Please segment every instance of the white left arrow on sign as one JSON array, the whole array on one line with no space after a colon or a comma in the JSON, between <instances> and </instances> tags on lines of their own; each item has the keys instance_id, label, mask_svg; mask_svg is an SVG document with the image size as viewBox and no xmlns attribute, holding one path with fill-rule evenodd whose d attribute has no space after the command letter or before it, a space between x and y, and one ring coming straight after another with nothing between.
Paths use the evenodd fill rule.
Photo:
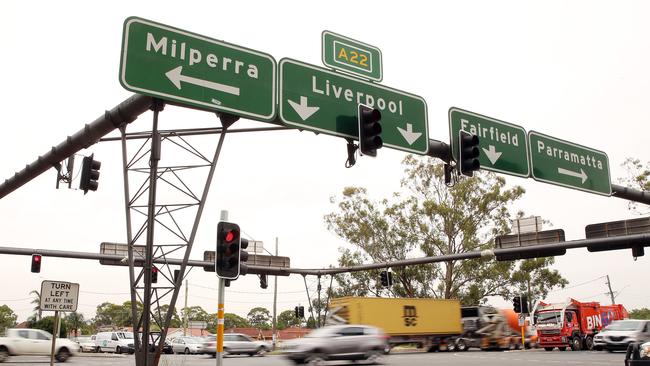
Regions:
<instances>
[{"instance_id":1,"label":"white left arrow on sign","mask_svg":"<svg viewBox=\"0 0 650 366\"><path fill-rule=\"evenodd\" d=\"M413 132L413 128L412 124L408 123L406 125L406 130L402 129L403 128L397 127L397 128L400 133L405 139L409 145L411 145L423 134L419 132Z\"/></svg>"},{"instance_id":2,"label":"white left arrow on sign","mask_svg":"<svg viewBox=\"0 0 650 366\"><path fill-rule=\"evenodd\" d=\"M287 100L294 110L296 111L303 121L307 119L319 110L319 107L315 106L309 106L308 103L307 97L301 95L300 99L300 103L291 100Z\"/></svg>"},{"instance_id":3,"label":"white left arrow on sign","mask_svg":"<svg viewBox=\"0 0 650 366\"><path fill-rule=\"evenodd\" d=\"M240 95L240 88L218 83L196 78L187 76L182 74L182 65L169 71L165 74L170 81L180 90L181 88L181 82L192 84L227 93L238 96Z\"/></svg>"}]
</instances>

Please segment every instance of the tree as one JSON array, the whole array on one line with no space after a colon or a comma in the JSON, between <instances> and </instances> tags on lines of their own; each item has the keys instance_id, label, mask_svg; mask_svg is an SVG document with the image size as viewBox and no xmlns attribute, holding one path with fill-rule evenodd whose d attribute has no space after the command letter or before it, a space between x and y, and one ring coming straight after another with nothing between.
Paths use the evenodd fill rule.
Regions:
<instances>
[{"instance_id":1,"label":"tree","mask_svg":"<svg viewBox=\"0 0 650 366\"><path fill-rule=\"evenodd\" d=\"M123 327L132 326L132 322L131 301L125 301L122 305L112 304L114 303L105 302L97 306L94 322L96 327L102 326ZM138 316L142 315L143 306L141 302L137 302Z\"/></svg>"},{"instance_id":2,"label":"tree","mask_svg":"<svg viewBox=\"0 0 650 366\"><path fill-rule=\"evenodd\" d=\"M68 327L72 329L74 333L74 336L77 337L78 335L78 331L82 326L85 322L84 315L75 311L67 314L64 318L68 326Z\"/></svg>"},{"instance_id":3,"label":"tree","mask_svg":"<svg viewBox=\"0 0 650 366\"><path fill-rule=\"evenodd\" d=\"M271 317L269 310L265 308L261 307L255 307L248 312L247 318L250 326L260 329L271 329L270 321Z\"/></svg>"},{"instance_id":4,"label":"tree","mask_svg":"<svg viewBox=\"0 0 650 366\"><path fill-rule=\"evenodd\" d=\"M627 186L645 191L650 191L650 161L646 162L645 167L639 159L627 158L622 165L627 171L627 177L618 180L623 184ZM630 201L628 207L632 210L636 211L641 214L648 213L640 211L636 202Z\"/></svg>"},{"instance_id":5,"label":"tree","mask_svg":"<svg viewBox=\"0 0 650 366\"><path fill-rule=\"evenodd\" d=\"M250 326L249 322L245 319L235 314L231 313L225 313L224 316L224 328L226 329L237 328L243 328L250 327ZM214 317L216 320L216 313Z\"/></svg>"},{"instance_id":6,"label":"tree","mask_svg":"<svg viewBox=\"0 0 650 366\"><path fill-rule=\"evenodd\" d=\"M629 312L629 315L630 319L643 319L650 320L650 309L648 308L641 308L639 309L634 309Z\"/></svg>"},{"instance_id":7,"label":"tree","mask_svg":"<svg viewBox=\"0 0 650 366\"><path fill-rule=\"evenodd\" d=\"M0 334L4 333L4 331L8 328L14 327L16 324L17 316L9 306L3 304L0 308Z\"/></svg>"},{"instance_id":8,"label":"tree","mask_svg":"<svg viewBox=\"0 0 650 366\"><path fill-rule=\"evenodd\" d=\"M30 303L35 305L34 306L33 311L36 313L30 318L32 319L36 321L37 321L41 320L42 316L42 310L40 309L41 297L40 292L37 290L31 290L29 294L34 296L34 297Z\"/></svg>"},{"instance_id":9,"label":"tree","mask_svg":"<svg viewBox=\"0 0 650 366\"><path fill-rule=\"evenodd\" d=\"M153 318L158 326L162 327L166 318L167 314L169 310L169 304L164 304L157 308L153 313ZM181 320L175 307L169 327L178 328L182 326Z\"/></svg>"},{"instance_id":10,"label":"tree","mask_svg":"<svg viewBox=\"0 0 650 366\"><path fill-rule=\"evenodd\" d=\"M52 334L54 334L55 322L55 316L47 316L38 321L33 322L29 322L30 328L41 329L47 331ZM59 333L56 338L65 338L68 334L67 326L66 322L62 320L60 326Z\"/></svg>"},{"instance_id":11,"label":"tree","mask_svg":"<svg viewBox=\"0 0 650 366\"><path fill-rule=\"evenodd\" d=\"M492 237L509 232L511 215L507 207L524 194L524 189L518 186L506 188L504 179L492 173L477 173L471 178L461 178L451 187L445 186L443 165L434 163L431 159L419 159L409 155L404 159L405 177L401 182L402 192L394 194L392 200L384 199L378 202L371 200L363 187L349 187L344 189L342 198L338 204L338 211L325 216L327 227L354 247L341 250L339 265L347 266L370 262L390 262L414 257L451 255L493 248ZM408 297L459 298L464 305L484 302L487 296L508 297L524 283L536 284L540 293L567 282L556 272L547 268L553 263L552 257L541 261L525 262L500 262L492 260L448 260L441 263L393 268L393 287L383 289L379 284L379 270L343 274L335 276L338 286L333 295L377 296L382 295ZM511 275L520 272L519 278L511 280ZM535 269L526 276L523 272L530 268Z\"/></svg>"},{"instance_id":12,"label":"tree","mask_svg":"<svg viewBox=\"0 0 650 366\"><path fill-rule=\"evenodd\" d=\"M277 329L282 330L294 326L300 326L300 320L295 315L295 310L285 310L280 313L277 317Z\"/></svg>"}]
</instances>

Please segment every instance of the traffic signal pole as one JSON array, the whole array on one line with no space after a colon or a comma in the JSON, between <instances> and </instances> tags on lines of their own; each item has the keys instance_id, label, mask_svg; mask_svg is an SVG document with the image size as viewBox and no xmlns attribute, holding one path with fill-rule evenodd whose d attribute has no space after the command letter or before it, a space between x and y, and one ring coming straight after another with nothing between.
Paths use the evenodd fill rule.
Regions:
<instances>
[{"instance_id":1,"label":"traffic signal pole","mask_svg":"<svg viewBox=\"0 0 650 366\"><path fill-rule=\"evenodd\" d=\"M223 358L223 342L224 336L225 314L225 279L220 277L218 279L218 307L217 318L216 357L216 366L222 366ZM220 216L220 221L228 221L228 210L222 210Z\"/></svg>"}]
</instances>

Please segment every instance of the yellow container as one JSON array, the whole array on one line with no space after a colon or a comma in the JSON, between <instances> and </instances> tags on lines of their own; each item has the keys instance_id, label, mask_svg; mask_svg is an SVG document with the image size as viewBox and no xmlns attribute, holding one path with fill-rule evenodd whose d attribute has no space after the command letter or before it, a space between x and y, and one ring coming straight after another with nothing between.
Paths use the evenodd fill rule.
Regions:
<instances>
[{"instance_id":1,"label":"yellow container","mask_svg":"<svg viewBox=\"0 0 650 366\"><path fill-rule=\"evenodd\" d=\"M450 300L411 298L384 298L362 297L343 297L331 299L328 317L328 323L341 323L371 325L382 329L391 336L408 335L449 335L460 334L462 330L460 304L459 300Z\"/></svg>"}]
</instances>

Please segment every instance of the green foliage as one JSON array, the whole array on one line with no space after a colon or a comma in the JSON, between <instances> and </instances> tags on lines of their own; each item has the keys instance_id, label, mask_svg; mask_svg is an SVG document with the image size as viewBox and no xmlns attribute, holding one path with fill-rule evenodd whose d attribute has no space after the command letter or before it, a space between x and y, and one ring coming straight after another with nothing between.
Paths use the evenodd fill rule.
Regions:
<instances>
[{"instance_id":1,"label":"green foliage","mask_svg":"<svg viewBox=\"0 0 650 366\"><path fill-rule=\"evenodd\" d=\"M79 330L83 331L82 327L85 323L84 315L75 311L68 313L64 316L64 320L71 331L75 337L79 335Z\"/></svg>"},{"instance_id":2,"label":"green foliage","mask_svg":"<svg viewBox=\"0 0 650 366\"><path fill-rule=\"evenodd\" d=\"M404 159L405 171L401 193L395 193L391 199L372 201L363 187L346 187L338 204L338 211L324 216L329 229L352 245L352 248L341 249L340 266L348 266L371 262L390 262L414 257L451 255L493 248L492 237L509 232L511 214L507 208L524 194L524 189L518 186L507 188L504 179L492 173L481 172L470 178L459 179L453 187L445 186L443 165L435 163L432 159L422 159L408 156ZM335 277L338 285L333 295L377 296L457 298L465 304L478 304L488 296L508 297L524 283L536 286L534 291L545 294L556 285L562 286L567 282L558 273L547 268L554 260L546 259L541 261L501 262L490 260L453 260L432 264L393 268L394 285L387 290L379 285L379 270L343 274Z\"/></svg>"},{"instance_id":3,"label":"green foliage","mask_svg":"<svg viewBox=\"0 0 650 366\"><path fill-rule=\"evenodd\" d=\"M300 319L296 318L294 310L286 310L282 312L277 316L277 329L282 330L294 326L300 326Z\"/></svg>"},{"instance_id":4,"label":"green foliage","mask_svg":"<svg viewBox=\"0 0 650 366\"><path fill-rule=\"evenodd\" d=\"M38 321L29 322L29 328L40 329L47 331L52 334L54 334L55 318L54 316L47 316ZM68 334L68 330L66 322L62 320L61 322L59 335L58 333L57 338L66 338Z\"/></svg>"},{"instance_id":5,"label":"green foliage","mask_svg":"<svg viewBox=\"0 0 650 366\"><path fill-rule=\"evenodd\" d=\"M34 305L33 309L34 313L30 318L29 320L32 321L38 321L40 320L42 316L42 312L40 308L40 292L37 290L31 290L29 294L35 297L29 302Z\"/></svg>"},{"instance_id":6,"label":"green foliage","mask_svg":"<svg viewBox=\"0 0 650 366\"><path fill-rule=\"evenodd\" d=\"M3 334L6 329L14 327L16 324L17 316L9 306L3 304L0 308L0 334Z\"/></svg>"},{"instance_id":7,"label":"green foliage","mask_svg":"<svg viewBox=\"0 0 650 366\"><path fill-rule=\"evenodd\" d=\"M254 327L260 329L271 329L270 320L271 322L271 316L269 310L265 308L261 307L255 307L248 312L247 318L249 323L251 327Z\"/></svg>"},{"instance_id":8,"label":"green foliage","mask_svg":"<svg viewBox=\"0 0 650 366\"><path fill-rule=\"evenodd\" d=\"M638 309L634 309L630 311L629 310L629 315L630 319L641 319L650 320L650 309L648 308L642 308Z\"/></svg>"},{"instance_id":9,"label":"green foliage","mask_svg":"<svg viewBox=\"0 0 650 366\"><path fill-rule=\"evenodd\" d=\"M224 328L226 329L237 328L243 328L250 327L251 325L247 320L235 314L231 313L225 313L224 316ZM216 320L216 313L214 317Z\"/></svg>"},{"instance_id":10,"label":"green foliage","mask_svg":"<svg viewBox=\"0 0 650 366\"><path fill-rule=\"evenodd\" d=\"M624 179L619 179L619 182L627 186L645 191L650 191L650 160L644 166L640 159L627 158L622 165L627 170L627 175ZM639 211L638 203L630 201L628 205L630 209L642 214L648 213Z\"/></svg>"},{"instance_id":11,"label":"green foliage","mask_svg":"<svg viewBox=\"0 0 650 366\"><path fill-rule=\"evenodd\" d=\"M132 319L131 301L125 301L122 305L112 304L114 303L105 302L97 306L96 311L96 315L94 319L94 323L95 327L106 326L123 327L132 326ZM137 307L138 317L142 313L143 307L142 303L138 302Z\"/></svg>"}]
</instances>

